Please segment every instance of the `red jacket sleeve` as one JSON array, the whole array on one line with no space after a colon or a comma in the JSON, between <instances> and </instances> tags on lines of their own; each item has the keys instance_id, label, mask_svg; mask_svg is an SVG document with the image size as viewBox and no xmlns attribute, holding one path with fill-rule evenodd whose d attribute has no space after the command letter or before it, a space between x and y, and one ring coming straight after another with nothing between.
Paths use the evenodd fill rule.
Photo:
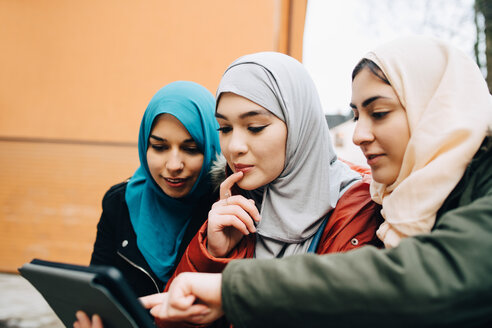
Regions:
<instances>
[{"instance_id":1,"label":"red jacket sleeve","mask_svg":"<svg viewBox=\"0 0 492 328\"><path fill-rule=\"evenodd\" d=\"M208 219L200 229L188 246L181 259L173 275L168 282L165 289L167 291L173 279L179 274L183 272L199 272L218 273L222 272L227 264L234 259L251 258L253 257L255 239L253 234L244 237L226 258L216 258L209 253L207 249L207 229Z\"/></svg>"},{"instance_id":2,"label":"red jacket sleeve","mask_svg":"<svg viewBox=\"0 0 492 328\"><path fill-rule=\"evenodd\" d=\"M217 258L212 256L207 250L207 220L200 229L188 246L181 259L173 275L169 280L164 291L167 292L172 282L176 276L183 272L201 272L218 273L222 272L226 265L234 259L249 258L253 257L255 241L254 234L246 235L231 252L227 258ZM229 325L226 320L223 318L209 325L201 325L203 326L189 324L182 322L167 322L156 319L156 325L160 328L211 327L221 327Z\"/></svg>"}]
</instances>

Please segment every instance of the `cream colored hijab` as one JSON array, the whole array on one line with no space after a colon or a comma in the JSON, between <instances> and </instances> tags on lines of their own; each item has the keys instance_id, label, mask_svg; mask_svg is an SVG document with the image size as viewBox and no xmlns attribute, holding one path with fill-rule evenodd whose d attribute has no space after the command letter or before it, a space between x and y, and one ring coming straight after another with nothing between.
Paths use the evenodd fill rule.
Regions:
<instances>
[{"instance_id":1,"label":"cream colored hijab","mask_svg":"<svg viewBox=\"0 0 492 328\"><path fill-rule=\"evenodd\" d=\"M406 110L411 136L403 160L401 170L395 182L391 186L373 182L371 186L372 199L383 206L382 214L385 220L376 233L387 247L396 247L404 237L430 232L435 222L437 212L447 197L460 180L466 168L486 136L488 127L492 126L492 104L487 85L475 62L457 49L433 38L413 36L399 39L381 46L365 56L380 67L393 87L401 103Z\"/></svg>"}]
</instances>

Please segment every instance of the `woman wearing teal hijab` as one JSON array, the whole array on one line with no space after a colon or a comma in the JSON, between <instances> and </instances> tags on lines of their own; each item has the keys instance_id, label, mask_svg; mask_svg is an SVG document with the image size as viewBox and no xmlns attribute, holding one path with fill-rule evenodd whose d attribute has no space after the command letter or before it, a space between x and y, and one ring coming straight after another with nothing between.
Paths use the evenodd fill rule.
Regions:
<instances>
[{"instance_id":1,"label":"woman wearing teal hijab","mask_svg":"<svg viewBox=\"0 0 492 328\"><path fill-rule=\"evenodd\" d=\"M141 123L138 142L140 166L128 181L112 187L106 194L103 200L103 212L99 223L91 264L112 265L119 269L139 296L155 293L161 291L174 270L186 246L204 221L211 206L218 196L214 194L208 173L212 162L220 151L216 121L214 117L215 103L214 98L208 90L194 82L178 81L170 84L159 90L151 100L145 112Z\"/></svg>"}]
</instances>

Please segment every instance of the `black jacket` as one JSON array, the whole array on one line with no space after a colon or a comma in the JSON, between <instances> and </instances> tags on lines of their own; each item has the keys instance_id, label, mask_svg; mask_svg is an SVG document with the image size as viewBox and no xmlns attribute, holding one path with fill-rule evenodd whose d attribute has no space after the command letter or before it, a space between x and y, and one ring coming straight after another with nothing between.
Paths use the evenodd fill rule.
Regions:
<instances>
[{"instance_id":1,"label":"black jacket","mask_svg":"<svg viewBox=\"0 0 492 328\"><path fill-rule=\"evenodd\" d=\"M128 208L125 199L125 193L128 182L123 182L112 187L106 192L102 203L103 211L97 227L97 235L91 259L91 265L112 265L121 271L123 275L139 297L159 292L165 287L163 282L159 280L147 263L136 244L136 235L130 220ZM200 200L198 205L193 213L191 221L186 231L179 249L175 265L178 264L188 244L206 219L211 206L218 198L218 194L210 193Z\"/></svg>"}]
</instances>

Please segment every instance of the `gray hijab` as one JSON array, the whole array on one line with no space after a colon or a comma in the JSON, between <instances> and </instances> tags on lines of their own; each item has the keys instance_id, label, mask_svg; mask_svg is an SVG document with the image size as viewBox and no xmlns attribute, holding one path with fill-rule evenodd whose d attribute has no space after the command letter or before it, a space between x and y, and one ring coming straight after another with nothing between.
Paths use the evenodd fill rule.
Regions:
<instances>
[{"instance_id":1,"label":"gray hijab","mask_svg":"<svg viewBox=\"0 0 492 328\"><path fill-rule=\"evenodd\" d=\"M353 171L345 164L337 159L316 88L308 73L300 62L284 54L273 52L262 52L241 57L230 65L223 76L217 91L217 100L223 92L230 92L244 97L265 108L286 123L288 133L286 145L286 158L283 171L274 181L259 189L246 192L246 196L254 199L259 208L262 219L257 227L257 240L255 254L257 258L281 257L293 254L306 252L315 234L326 216L336 205L343 193L353 183L361 178L359 174Z\"/></svg>"}]
</instances>

